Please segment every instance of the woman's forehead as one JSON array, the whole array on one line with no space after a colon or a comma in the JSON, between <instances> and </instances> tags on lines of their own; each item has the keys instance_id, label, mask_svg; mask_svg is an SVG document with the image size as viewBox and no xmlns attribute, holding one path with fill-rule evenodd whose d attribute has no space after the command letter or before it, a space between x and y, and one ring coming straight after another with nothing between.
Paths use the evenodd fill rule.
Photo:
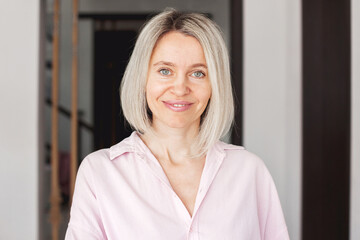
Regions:
<instances>
[{"instance_id":1,"label":"woman's forehead","mask_svg":"<svg viewBox=\"0 0 360 240\"><path fill-rule=\"evenodd\" d=\"M177 32L169 32L160 38L157 43L153 50L150 62L151 65L157 64L162 62L175 65L180 64L187 64L194 65L192 64L202 65L206 66L206 61L203 49L199 41L194 37Z\"/></svg>"}]
</instances>

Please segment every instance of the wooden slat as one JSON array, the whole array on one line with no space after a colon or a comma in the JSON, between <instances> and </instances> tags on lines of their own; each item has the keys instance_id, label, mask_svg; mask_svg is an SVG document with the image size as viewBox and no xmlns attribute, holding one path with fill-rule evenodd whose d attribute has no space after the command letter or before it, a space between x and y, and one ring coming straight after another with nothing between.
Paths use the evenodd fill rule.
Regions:
<instances>
[{"instance_id":1,"label":"wooden slat","mask_svg":"<svg viewBox=\"0 0 360 240\"><path fill-rule=\"evenodd\" d=\"M72 83L71 94L72 98L71 115L71 163L70 170L71 168L70 181L70 205L71 205L75 184L76 174L77 170L78 148L77 144L78 142L77 134L78 130L78 99L77 101L78 95L78 0L73 0L72 33Z\"/></svg>"},{"instance_id":2,"label":"wooden slat","mask_svg":"<svg viewBox=\"0 0 360 240\"><path fill-rule=\"evenodd\" d=\"M53 66L52 73L52 117L51 140L52 144L51 159L52 172L51 179L51 192L50 201L51 205L50 216L50 221L52 225L52 239L57 240L59 235L59 227L61 218L60 211L60 204L61 200L60 196L59 179L58 138L58 93L59 59L59 0L54 0L53 32L53 51L52 62Z\"/></svg>"}]
</instances>

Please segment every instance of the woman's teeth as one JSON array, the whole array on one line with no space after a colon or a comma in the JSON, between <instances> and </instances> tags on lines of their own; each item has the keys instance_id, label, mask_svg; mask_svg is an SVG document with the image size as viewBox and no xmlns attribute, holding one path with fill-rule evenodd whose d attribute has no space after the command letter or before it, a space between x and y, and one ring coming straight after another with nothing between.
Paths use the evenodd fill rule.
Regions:
<instances>
[{"instance_id":1,"label":"woman's teeth","mask_svg":"<svg viewBox=\"0 0 360 240\"><path fill-rule=\"evenodd\" d=\"M172 106L177 107L184 107L186 105L184 104L172 104Z\"/></svg>"}]
</instances>

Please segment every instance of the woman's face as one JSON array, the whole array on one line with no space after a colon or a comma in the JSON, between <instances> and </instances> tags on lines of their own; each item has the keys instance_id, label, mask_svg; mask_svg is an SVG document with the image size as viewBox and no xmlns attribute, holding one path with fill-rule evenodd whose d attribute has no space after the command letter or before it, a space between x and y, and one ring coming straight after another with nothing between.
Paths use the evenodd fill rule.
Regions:
<instances>
[{"instance_id":1,"label":"woman's face","mask_svg":"<svg viewBox=\"0 0 360 240\"><path fill-rule=\"evenodd\" d=\"M146 89L146 96L148 105L152 113L152 121L154 128L162 127L181 128L198 129L200 124L200 118L206 107L211 96L211 85L209 80L207 66L203 50L200 44L196 38L176 32L169 32L159 39L154 49L150 61Z\"/></svg>"}]
</instances>

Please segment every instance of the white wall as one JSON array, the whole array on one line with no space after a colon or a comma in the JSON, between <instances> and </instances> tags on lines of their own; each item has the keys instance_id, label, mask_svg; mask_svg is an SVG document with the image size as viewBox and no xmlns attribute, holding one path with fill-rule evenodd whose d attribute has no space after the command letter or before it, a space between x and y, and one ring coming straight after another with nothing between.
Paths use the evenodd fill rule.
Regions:
<instances>
[{"instance_id":1,"label":"white wall","mask_svg":"<svg viewBox=\"0 0 360 240\"><path fill-rule=\"evenodd\" d=\"M261 157L268 167L274 179L279 194L291 239L296 240L300 239L301 209L301 72L301 0L278 0L274 1L258 0L244 0L244 139L244 146Z\"/></svg>"},{"instance_id":2,"label":"white wall","mask_svg":"<svg viewBox=\"0 0 360 240\"><path fill-rule=\"evenodd\" d=\"M352 53L352 79L351 83L352 89L351 107L352 115L351 122L352 120L351 131L351 205L350 240L356 240L360 239L360 0L352 0L351 4L352 8L351 16L352 15L351 23L352 29L352 47L351 45Z\"/></svg>"},{"instance_id":3,"label":"white wall","mask_svg":"<svg viewBox=\"0 0 360 240\"><path fill-rule=\"evenodd\" d=\"M0 27L1 31L0 46L0 107L1 111L0 124L0 150L1 154L0 165L0 239L25 239L34 240L39 238L39 199L38 195L39 189L39 122L39 90L40 84L39 72L40 0L13 0L5 2L0 9Z\"/></svg>"}]
</instances>

